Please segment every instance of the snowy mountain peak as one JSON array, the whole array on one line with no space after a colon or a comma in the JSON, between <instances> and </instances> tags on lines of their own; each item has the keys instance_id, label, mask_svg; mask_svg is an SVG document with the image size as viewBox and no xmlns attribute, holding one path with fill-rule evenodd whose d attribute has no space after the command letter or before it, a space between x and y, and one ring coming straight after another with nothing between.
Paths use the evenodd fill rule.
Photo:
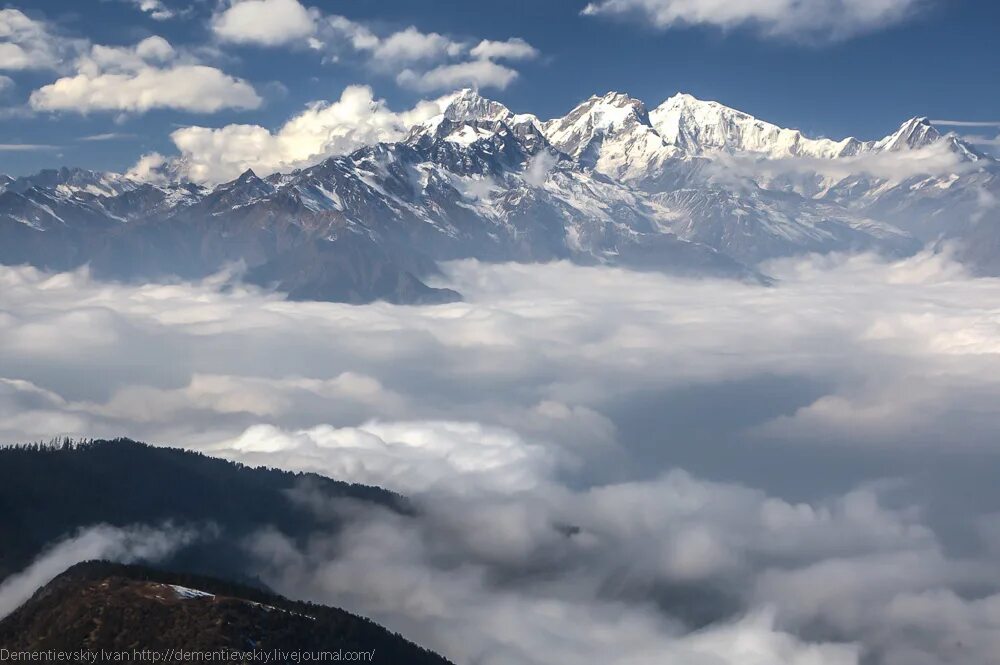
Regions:
<instances>
[{"instance_id":1,"label":"snowy mountain peak","mask_svg":"<svg viewBox=\"0 0 1000 665\"><path fill-rule=\"evenodd\" d=\"M648 115L645 103L624 93L612 91L600 96L594 95L577 106L564 118L551 121L546 124L559 123L564 125L569 124L590 123L593 127L608 130L618 129L631 122L637 122L649 125Z\"/></svg>"},{"instance_id":2,"label":"snowy mountain peak","mask_svg":"<svg viewBox=\"0 0 1000 665\"><path fill-rule=\"evenodd\" d=\"M438 99L436 103L442 112L426 121L413 127L405 140L409 145L417 145L428 141L433 142L442 141L463 146L468 146L505 132L505 128L522 142L529 153L533 153L544 140L541 131L541 124L536 116L529 114L515 114L503 104L483 97L475 90L467 88Z\"/></svg>"},{"instance_id":3,"label":"snowy mountain peak","mask_svg":"<svg viewBox=\"0 0 1000 665\"><path fill-rule=\"evenodd\" d=\"M5 182L3 186L5 190L23 192L35 187L50 188L64 195L71 196L79 194L94 196L115 196L134 189L139 185L125 176L116 173L93 171L85 169L69 167L63 167L56 169L45 169L33 175L21 177Z\"/></svg>"},{"instance_id":4,"label":"snowy mountain peak","mask_svg":"<svg viewBox=\"0 0 1000 665\"><path fill-rule=\"evenodd\" d=\"M602 96L593 96L579 105L564 117L551 120L544 124L543 129L550 143L583 164L613 178L628 180L646 176L649 172L662 166L665 161L676 154L676 149L666 145L651 125L649 115L643 102L620 92L610 92Z\"/></svg>"},{"instance_id":5,"label":"snowy mountain peak","mask_svg":"<svg viewBox=\"0 0 1000 665\"><path fill-rule=\"evenodd\" d=\"M944 134L925 117L914 117L903 123L897 131L880 140L865 144L865 149L875 152L895 152L928 148L933 145L942 146L965 162L976 162L985 159L984 155L953 133Z\"/></svg>"},{"instance_id":6,"label":"snowy mountain peak","mask_svg":"<svg viewBox=\"0 0 1000 665\"><path fill-rule=\"evenodd\" d=\"M501 103L482 97L475 89L466 88L442 98L438 102L443 109L443 116L449 120L457 122L482 121L507 121L515 115Z\"/></svg>"},{"instance_id":7,"label":"snowy mountain peak","mask_svg":"<svg viewBox=\"0 0 1000 665\"><path fill-rule=\"evenodd\" d=\"M881 140L876 145L877 150L894 151L922 148L941 139L942 135L931 123L926 117L914 117L903 123L897 131Z\"/></svg>"},{"instance_id":8,"label":"snowy mountain peak","mask_svg":"<svg viewBox=\"0 0 1000 665\"><path fill-rule=\"evenodd\" d=\"M260 179L253 170L252 168L248 168L237 178L236 182L240 184L245 184L255 182L260 180Z\"/></svg>"},{"instance_id":9,"label":"snowy mountain peak","mask_svg":"<svg viewBox=\"0 0 1000 665\"><path fill-rule=\"evenodd\" d=\"M252 169L247 169L235 180L218 186L215 191L227 205L241 205L258 197L271 195L274 191L274 186L258 177Z\"/></svg>"},{"instance_id":10,"label":"snowy mountain peak","mask_svg":"<svg viewBox=\"0 0 1000 665\"><path fill-rule=\"evenodd\" d=\"M651 122L665 141L691 155L701 155L716 152L745 152L761 154L771 157L805 156L827 158L850 155L857 150L857 141L850 139L839 141L807 138L798 130L784 128L758 119L751 115L714 101L704 101L684 92L671 97L650 113Z\"/></svg>"},{"instance_id":11,"label":"snowy mountain peak","mask_svg":"<svg viewBox=\"0 0 1000 665\"><path fill-rule=\"evenodd\" d=\"M648 116L643 103L622 93L612 92L602 96L593 96L579 105L564 117L551 120L544 124L544 130L550 141L561 150L574 157L580 157L597 142L620 133L631 131L641 125L650 130Z\"/></svg>"},{"instance_id":12,"label":"snowy mountain peak","mask_svg":"<svg viewBox=\"0 0 1000 665\"><path fill-rule=\"evenodd\" d=\"M592 102L596 106L609 106L614 108L631 109L639 116L644 117L648 114L644 102L638 99L632 97L625 93L615 91L611 91L602 96L592 96L588 102Z\"/></svg>"}]
</instances>

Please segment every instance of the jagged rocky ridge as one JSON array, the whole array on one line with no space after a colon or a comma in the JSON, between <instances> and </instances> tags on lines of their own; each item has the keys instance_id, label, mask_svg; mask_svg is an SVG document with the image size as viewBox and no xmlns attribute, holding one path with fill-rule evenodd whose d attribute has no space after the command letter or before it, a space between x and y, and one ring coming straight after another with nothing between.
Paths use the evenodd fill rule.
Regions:
<instances>
[{"instance_id":1,"label":"jagged rocky ridge","mask_svg":"<svg viewBox=\"0 0 1000 665\"><path fill-rule=\"evenodd\" d=\"M158 184L136 182L121 175L66 169L0 180L0 261L66 270L87 263L98 276L120 279L197 278L239 262L249 281L278 288L294 298L362 302L379 298L412 304L457 299L458 293L426 286L441 260L469 257L490 261L541 261L564 259L587 264L611 264L689 275L763 279L756 266L762 260L803 252L870 250L901 256L942 238L957 240L976 269L995 273L1000 261L981 248L994 243L1000 187L998 162L918 117L878 141L812 139L724 106L679 93L650 112L642 102L619 92L590 98L563 117L543 122L465 89L444 100L442 115L415 127L403 141L373 145L298 171L261 178L251 171L214 188L181 182Z\"/></svg>"}]
</instances>

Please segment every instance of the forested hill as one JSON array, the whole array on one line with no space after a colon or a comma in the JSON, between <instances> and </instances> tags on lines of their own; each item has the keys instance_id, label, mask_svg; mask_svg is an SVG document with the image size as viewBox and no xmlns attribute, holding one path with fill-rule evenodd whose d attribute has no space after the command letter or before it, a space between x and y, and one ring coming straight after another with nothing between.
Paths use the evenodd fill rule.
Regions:
<instances>
[{"instance_id":1,"label":"forested hill","mask_svg":"<svg viewBox=\"0 0 1000 665\"><path fill-rule=\"evenodd\" d=\"M97 523L118 526L173 524L179 526L212 526L211 534L180 550L165 566L246 581L254 577L238 541L263 527L271 527L298 541L319 528L331 529L329 515L320 516L293 500L291 490L306 487L331 501L359 501L376 503L398 510L407 510L405 499L383 489L340 482L312 474L298 474L272 469L254 468L188 451L152 446L124 439L50 445L37 444L0 448L0 580L23 568L52 543Z\"/></svg>"}]
</instances>

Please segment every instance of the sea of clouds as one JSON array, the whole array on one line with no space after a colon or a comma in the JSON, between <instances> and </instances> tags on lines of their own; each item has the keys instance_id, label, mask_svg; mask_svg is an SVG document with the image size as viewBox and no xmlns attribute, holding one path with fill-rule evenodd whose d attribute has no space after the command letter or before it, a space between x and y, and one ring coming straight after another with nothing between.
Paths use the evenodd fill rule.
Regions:
<instances>
[{"instance_id":1,"label":"sea of clouds","mask_svg":"<svg viewBox=\"0 0 1000 665\"><path fill-rule=\"evenodd\" d=\"M896 263L866 255L799 258L765 266L777 282L769 287L724 280L686 280L599 266L446 263L441 281L464 294L465 302L423 307L290 302L220 276L198 283L127 285L95 281L84 271L51 275L29 268L0 267L0 440L10 442L69 436L125 436L239 460L384 486L414 498L420 518L356 507L336 516L354 527L317 534L304 549L266 528L245 545L259 556L262 577L280 592L359 611L462 664L578 662L792 665L987 663L1000 651L1000 496L994 481L1000 442L1000 280L972 278L945 253L925 253ZM295 498L305 510L330 510L303 488Z\"/></svg>"}]
</instances>

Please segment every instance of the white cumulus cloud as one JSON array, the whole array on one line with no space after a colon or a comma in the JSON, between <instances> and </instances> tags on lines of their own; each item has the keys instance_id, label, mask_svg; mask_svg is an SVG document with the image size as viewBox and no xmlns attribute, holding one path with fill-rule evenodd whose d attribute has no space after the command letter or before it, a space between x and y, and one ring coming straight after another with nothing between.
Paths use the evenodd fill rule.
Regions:
<instances>
[{"instance_id":1,"label":"white cumulus cloud","mask_svg":"<svg viewBox=\"0 0 1000 665\"><path fill-rule=\"evenodd\" d=\"M223 41L245 44L255 44L265 46L279 46L288 44L301 43L315 32L318 11L308 9L296 0L236 0L222 12L212 18L212 31Z\"/></svg>"},{"instance_id":2,"label":"white cumulus cloud","mask_svg":"<svg viewBox=\"0 0 1000 665\"><path fill-rule=\"evenodd\" d=\"M233 124L218 128L196 126L180 128L170 135L181 156L174 163L185 177L198 182L216 183L232 179L250 167L261 175L307 166L329 156L345 154L365 145L401 139L411 126L440 113L440 106L435 102L421 102L412 109L400 112L391 111L383 100L375 99L369 86L347 86L336 102L315 102L274 131L258 125ZM157 170L166 163L162 156L146 155L130 172L144 180L155 179Z\"/></svg>"},{"instance_id":3,"label":"white cumulus cloud","mask_svg":"<svg viewBox=\"0 0 1000 665\"><path fill-rule=\"evenodd\" d=\"M209 113L229 108L250 109L259 107L262 100L251 84L211 66L204 65L177 51L162 37L155 36L144 39L131 47L94 46L76 61L76 74L59 79L34 91L28 101L35 110L86 113L94 111L114 111L140 113L159 108Z\"/></svg>"},{"instance_id":4,"label":"white cumulus cloud","mask_svg":"<svg viewBox=\"0 0 1000 665\"><path fill-rule=\"evenodd\" d=\"M540 55L539 51L521 38L512 38L505 41L499 41L483 40L469 51L474 58L486 59L507 59L516 60L533 59Z\"/></svg>"},{"instance_id":5,"label":"white cumulus cloud","mask_svg":"<svg viewBox=\"0 0 1000 665\"><path fill-rule=\"evenodd\" d=\"M168 20L178 16L178 12L168 6L161 0L123 0L151 17L153 20L160 21Z\"/></svg>"},{"instance_id":6,"label":"white cumulus cloud","mask_svg":"<svg viewBox=\"0 0 1000 665\"><path fill-rule=\"evenodd\" d=\"M361 57L370 67L378 71L398 72L397 81L402 85L421 90L442 90L462 86L506 88L519 74L509 66L497 64L495 60L529 60L539 56L539 51L520 37L502 41L484 40L472 43L435 32L426 32L412 26L386 34L368 25L337 14L324 15L318 9L305 7L297 0L237 0L213 18L213 32L224 41L265 46L304 46L336 57L345 52Z\"/></svg>"},{"instance_id":7,"label":"white cumulus cloud","mask_svg":"<svg viewBox=\"0 0 1000 665\"><path fill-rule=\"evenodd\" d=\"M518 72L511 68L486 59L439 66L426 71L404 70L397 76L397 82L401 85L425 92L452 89L460 87L490 88L505 89L518 78Z\"/></svg>"},{"instance_id":8,"label":"white cumulus cloud","mask_svg":"<svg viewBox=\"0 0 1000 665\"><path fill-rule=\"evenodd\" d=\"M0 9L0 70L19 70L54 69L60 66L69 53L79 46L79 40L65 39L56 35L44 21L32 19L17 8Z\"/></svg>"}]
</instances>

